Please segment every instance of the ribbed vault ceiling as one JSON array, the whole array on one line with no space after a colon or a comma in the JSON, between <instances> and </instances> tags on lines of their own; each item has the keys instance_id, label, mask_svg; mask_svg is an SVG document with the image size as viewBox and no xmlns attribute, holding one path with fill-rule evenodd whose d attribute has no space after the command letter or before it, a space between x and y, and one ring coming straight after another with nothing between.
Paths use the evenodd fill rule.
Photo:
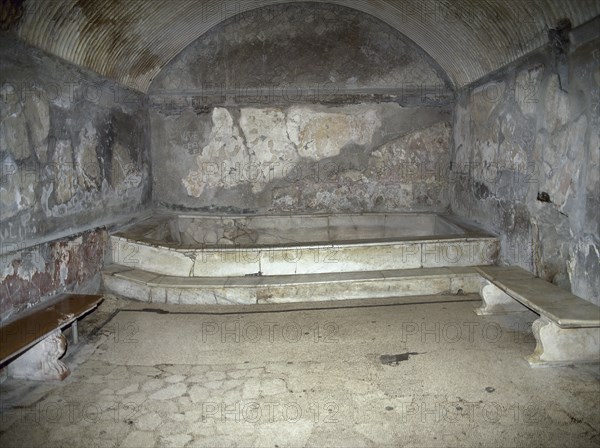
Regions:
<instances>
[{"instance_id":1,"label":"ribbed vault ceiling","mask_svg":"<svg viewBox=\"0 0 600 448\"><path fill-rule=\"evenodd\" d=\"M217 24L237 14L256 8L276 4L298 2L296 0L25 0L23 15L11 27L25 41L78 65L92 69L100 74L143 92L147 91L153 79L167 63L191 43ZM561 19L568 18L574 27L600 15L600 1L595 0L317 0L311 1L338 4L371 14L405 34L434 58L457 86L467 84L547 43L547 31ZM18 0L8 0L8 3L19 4Z\"/></svg>"}]
</instances>

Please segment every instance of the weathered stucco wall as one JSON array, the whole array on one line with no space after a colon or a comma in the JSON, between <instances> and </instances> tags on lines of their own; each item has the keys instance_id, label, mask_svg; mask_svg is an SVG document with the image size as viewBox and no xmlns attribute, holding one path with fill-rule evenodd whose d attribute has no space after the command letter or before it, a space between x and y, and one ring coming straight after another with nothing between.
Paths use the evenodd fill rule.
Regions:
<instances>
[{"instance_id":1,"label":"weathered stucco wall","mask_svg":"<svg viewBox=\"0 0 600 448\"><path fill-rule=\"evenodd\" d=\"M103 229L96 229L66 238L45 243L20 251L3 253L0 262L0 321L26 308L62 292L71 291L94 293L98 291L100 279L99 273L103 266L108 240L108 232Z\"/></svg>"},{"instance_id":2,"label":"weathered stucco wall","mask_svg":"<svg viewBox=\"0 0 600 448\"><path fill-rule=\"evenodd\" d=\"M0 184L0 224L1 254L0 285L1 313L5 314L35 302L58 291L74 287L91 277L90 271L98 271L104 248L98 248L106 239L101 231L89 231L101 226L109 226L128 219L150 204L150 161L148 143L148 117L144 96L123 88L117 84L66 63L3 34L0 38L0 161L2 165ZM70 236L84 232L79 238Z\"/></svg>"},{"instance_id":3,"label":"weathered stucco wall","mask_svg":"<svg viewBox=\"0 0 600 448\"><path fill-rule=\"evenodd\" d=\"M600 38L568 49L540 51L461 92L455 111L451 204L454 212L478 221L501 235L501 260L506 263L521 266L591 302L600 303L600 251L599 220L600 200L599 167L600 149Z\"/></svg>"},{"instance_id":4,"label":"weathered stucco wall","mask_svg":"<svg viewBox=\"0 0 600 448\"><path fill-rule=\"evenodd\" d=\"M191 209L248 212L426 210L442 210L448 207L448 198L440 173L448 164L452 93L447 78L431 58L398 32L369 15L338 6L313 4L275 7L249 12L224 22L193 43L159 74L150 89L151 142L154 172L153 198L160 204Z\"/></svg>"},{"instance_id":5,"label":"weathered stucco wall","mask_svg":"<svg viewBox=\"0 0 600 448\"><path fill-rule=\"evenodd\" d=\"M448 165L450 128L448 112L443 110L430 111L404 110L396 104L362 104L342 107L304 106L248 108L213 108L210 112L197 114L192 110L185 110L179 115L166 115L153 111L151 115L155 199L165 205L175 205L193 209L220 211L364 211L445 209L449 203L439 170ZM419 130L409 129L418 122L424 127Z\"/></svg>"}]
</instances>

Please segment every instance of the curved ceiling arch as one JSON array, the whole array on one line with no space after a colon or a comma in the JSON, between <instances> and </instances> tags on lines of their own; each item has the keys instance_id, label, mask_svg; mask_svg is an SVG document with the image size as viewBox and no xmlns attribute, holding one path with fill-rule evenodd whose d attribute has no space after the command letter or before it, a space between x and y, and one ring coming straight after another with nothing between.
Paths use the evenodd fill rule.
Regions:
<instances>
[{"instance_id":1,"label":"curved ceiling arch","mask_svg":"<svg viewBox=\"0 0 600 448\"><path fill-rule=\"evenodd\" d=\"M147 92L152 81L162 68L189 45L213 27L238 14L258 8L279 4L302 2L309 0L170 0L163 2L151 0L27 0L15 31L25 41L50 53L140 91ZM428 53L445 71L456 87L468 84L547 43L547 31L563 18L569 18L574 28L600 15L600 2L593 0L564 1L560 0L310 0L312 2L342 5L374 16L401 32Z\"/></svg>"}]
</instances>

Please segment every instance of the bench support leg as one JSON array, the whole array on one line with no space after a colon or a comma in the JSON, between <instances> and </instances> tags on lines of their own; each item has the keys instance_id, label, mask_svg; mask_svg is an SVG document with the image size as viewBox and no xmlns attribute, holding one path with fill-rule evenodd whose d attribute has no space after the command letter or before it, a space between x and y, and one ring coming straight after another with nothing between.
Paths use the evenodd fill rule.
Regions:
<instances>
[{"instance_id":1,"label":"bench support leg","mask_svg":"<svg viewBox=\"0 0 600 448\"><path fill-rule=\"evenodd\" d=\"M528 311L528 308L522 305L491 282L485 280L480 289L480 295L483 302L482 306L474 310L477 315L485 315L504 314L518 312Z\"/></svg>"},{"instance_id":2,"label":"bench support leg","mask_svg":"<svg viewBox=\"0 0 600 448\"><path fill-rule=\"evenodd\" d=\"M526 358L531 367L566 365L575 363L600 362L600 327L590 328L561 328L553 322L542 316L533 323L532 328L537 344L534 353Z\"/></svg>"},{"instance_id":3,"label":"bench support leg","mask_svg":"<svg viewBox=\"0 0 600 448\"><path fill-rule=\"evenodd\" d=\"M78 323L76 319L75 319L72 324L71 326L72 338L73 345L77 345L78 343Z\"/></svg>"},{"instance_id":4,"label":"bench support leg","mask_svg":"<svg viewBox=\"0 0 600 448\"><path fill-rule=\"evenodd\" d=\"M34 380L62 380L70 374L69 368L59 359L65 352L67 344L66 339L60 330L55 330L54 332L25 352L7 366L9 376L16 378L20 378Z\"/></svg>"}]
</instances>

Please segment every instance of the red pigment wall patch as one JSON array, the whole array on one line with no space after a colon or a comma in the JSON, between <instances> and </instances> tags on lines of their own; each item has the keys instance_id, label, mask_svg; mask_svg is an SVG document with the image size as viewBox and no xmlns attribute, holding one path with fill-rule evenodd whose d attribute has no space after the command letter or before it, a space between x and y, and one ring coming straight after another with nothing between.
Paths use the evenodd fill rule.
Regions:
<instances>
[{"instance_id":1,"label":"red pigment wall patch","mask_svg":"<svg viewBox=\"0 0 600 448\"><path fill-rule=\"evenodd\" d=\"M108 234L105 229L96 229L65 239L58 240L46 243L23 250L1 255L0 263L0 318L3 319L40 302L45 298L67 291L75 291L80 286L91 280L102 269L104 257L108 242Z\"/></svg>"}]
</instances>

